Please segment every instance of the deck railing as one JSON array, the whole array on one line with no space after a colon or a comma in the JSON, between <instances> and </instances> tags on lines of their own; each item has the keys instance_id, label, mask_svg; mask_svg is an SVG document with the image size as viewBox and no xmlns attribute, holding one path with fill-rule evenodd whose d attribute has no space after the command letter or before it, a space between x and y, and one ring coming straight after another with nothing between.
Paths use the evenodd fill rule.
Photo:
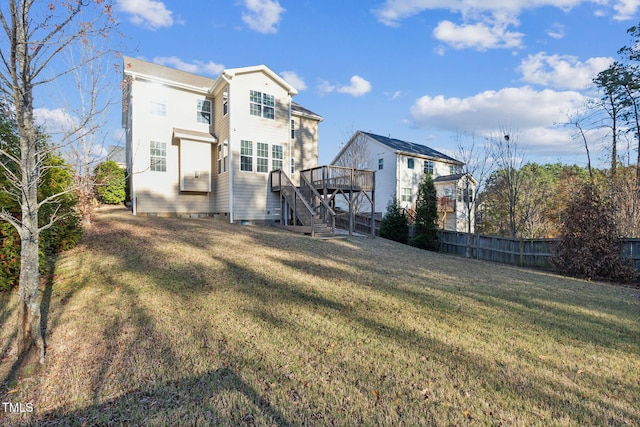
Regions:
<instances>
[{"instance_id":1,"label":"deck railing","mask_svg":"<svg viewBox=\"0 0 640 427\"><path fill-rule=\"evenodd\" d=\"M313 219L317 214L316 210L309 203L307 199L293 183L287 175L280 170L275 170L271 172L271 187L272 191L279 191L291 208L295 216L300 222L303 225L311 228L311 235L315 236L315 222Z\"/></svg>"},{"instance_id":2,"label":"deck railing","mask_svg":"<svg viewBox=\"0 0 640 427\"><path fill-rule=\"evenodd\" d=\"M299 172L317 189L338 189L356 191L373 191L375 184L375 173L374 171L337 166L320 166L318 167L305 170Z\"/></svg>"}]
</instances>

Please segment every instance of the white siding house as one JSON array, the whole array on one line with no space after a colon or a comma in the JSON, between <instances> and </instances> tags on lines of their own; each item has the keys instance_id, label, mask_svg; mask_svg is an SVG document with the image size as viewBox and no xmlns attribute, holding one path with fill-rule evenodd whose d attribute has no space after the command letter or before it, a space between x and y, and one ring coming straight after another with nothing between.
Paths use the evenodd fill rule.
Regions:
<instances>
[{"instance_id":1,"label":"white siding house","mask_svg":"<svg viewBox=\"0 0 640 427\"><path fill-rule=\"evenodd\" d=\"M133 214L184 215L218 215L232 221L274 222L279 218L280 202L278 196L269 190L269 171L281 168L289 173L317 165L318 125L323 118L292 101L298 91L264 65L224 70L216 80L128 57L124 57L123 124L126 134L126 155Z\"/></svg>"},{"instance_id":2,"label":"white siding house","mask_svg":"<svg viewBox=\"0 0 640 427\"><path fill-rule=\"evenodd\" d=\"M387 205L395 195L402 207L409 210L414 208L419 184L428 172L433 178L437 193L440 227L448 230L467 231L469 213L467 208L474 197L476 181L471 175L461 173L464 163L426 146L366 132L357 131L330 164L357 167L363 166L376 171L375 184L375 212L384 214Z\"/></svg>"}]
</instances>

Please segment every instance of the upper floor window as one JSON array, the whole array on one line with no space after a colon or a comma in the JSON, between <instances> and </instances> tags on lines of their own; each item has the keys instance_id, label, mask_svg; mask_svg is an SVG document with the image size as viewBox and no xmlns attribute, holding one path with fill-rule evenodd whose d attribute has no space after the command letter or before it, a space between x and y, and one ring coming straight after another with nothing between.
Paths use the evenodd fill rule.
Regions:
<instances>
[{"instance_id":1,"label":"upper floor window","mask_svg":"<svg viewBox=\"0 0 640 427\"><path fill-rule=\"evenodd\" d=\"M150 170L160 172L166 172L166 159L167 155L166 150L166 142L150 141Z\"/></svg>"},{"instance_id":2,"label":"upper floor window","mask_svg":"<svg viewBox=\"0 0 640 427\"><path fill-rule=\"evenodd\" d=\"M378 160L378 170L383 170L384 164L384 160L385 159L381 158L379 159Z\"/></svg>"},{"instance_id":3,"label":"upper floor window","mask_svg":"<svg viewBox=\"0 0 640 427\"><path fill-rule=\"evenodd\" d=\"M258 91L250 90L250 115L258 116L269 119L275 119L275 96L264 93Z\"/></svg>"},{"instance_id":4,"label":"upper floor window","mask_svg":"<svg viewBox=\"0 0 640 427\"><path fill-rule=\"evenodd\" d=\"M292 119L291 122L290 127L291 125L291 139L294 139L295 137L295 120Z\"/></svg>"},{"instance_id":5,"label":"upper floor window","mask_svg":"<svg viewBox=\"0 0 640 427\"><path fill-rule=\"evenodd\" d=\"M401 198L401 202L409 202L409 204L412 200L412 192L411 188L402 188Z\"/></svg>"},{"instance_id":6,"label":"upper floor window","mask_svg":"<svg viewBox=\"0 0 640 427\"><path fill-rule=\"evenodd\" d=\"M166 116L166 101L162 100L151 100L149 106L149 110L150 114L160 116Z\"/></svg>"},{"instance_id":7,"label":"upper floor window","mask_svg":"<svg viewBox=\"0 0 640 427\"><path fill-rule=\"evenodd\" d=\"M433 175L434 169L434 162L430 160L426 160L425 162L424 160L424 173L426 174Z\"/></svg>"},{"instance_id":8,"label":"upper floor window","mask_svg":"<svg viewBox=\"0 0 640 427\"><path fill-rule=\"evenodd\" d=\"M228 113L228 97L229 99L228 86L223 92L223 114L225 117Z\"/></svg>"},{"instance_id":9,"label":"upper floor window","mask_svg":"<svg viewBox=\"0 0 640 427\"><path fill-rule=\"evenodd\" d=\"M202 123L211 124L211 100L197 100L197 122Z\"/></svg>"},{"instance_id":10,"label":"upper floor window","mask_svg":"<svg viewBox=\"0 0 640 427\"><path fill-rule=\"evenodd\" d=\"M240 170L243 171L249 171L249 172L253 171L253 144L251 141L241 140L240 165Z\"/></svg>"},{"instance_id":11,"label":"upper floor window","mask_svg":"<svg viewBox=\"0 0 640 427\"><path fill-rule=\"evenodd\" d=\"M459 169L458 167L454 165L450 165L449 168L449 174L452 175L459 173Z\"/></svg>"},{"instance_id":12,"label":"upper floor window","mask_svg":"<svg viewBox=\"0 0 640 427\"><path fill-rule=\"evenodd\" d=\"M412 158L408 158L407 161L407 165L408 169L414 169L414 159Z\"/></svg>"}]
</instances>

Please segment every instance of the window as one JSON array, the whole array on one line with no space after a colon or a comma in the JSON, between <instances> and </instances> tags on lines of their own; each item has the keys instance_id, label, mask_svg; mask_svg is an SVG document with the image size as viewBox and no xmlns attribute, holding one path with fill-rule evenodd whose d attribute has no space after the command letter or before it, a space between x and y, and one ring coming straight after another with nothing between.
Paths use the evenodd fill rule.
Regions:
<instances>
[{"instance_id":1,"label":"window","mask_svg":"<svg viewBox=\"0 0 640 427\"><path fill-rule=\"evenodd\" d=\"M269 170L269 144L257 142L257 152L256 171L262 173L267 173Z\"/></svg>"},{"instance_id":2,"label":"window","mask_svg":"<svg viewBox=\"0 0 640 427\"><path fill-rule=\"evenodd\" d=\"M411 188L402 188L401 198L401 202L409 202L409 204L412 200L412 197Z\"/></svg>"},{"instance_id":3,"label":"window","mask_svg":"<svg viewBox=\"0 0 640 427\"><path fill-rule=\"evenodd\" d=\"M275 119L275 99L273 95L265 94L258 91L250 90L250 114L252 115L261 117L269 119Z\"/></svg>"},{"instance_id":4,"label":"window","mask_svg":"<svg viewBox=\"0 0 640 427\"><path fill-rule=\"evenodd\" d=\"M410 169L414 169L414 159L412 158L408 158L407 161L407 167Z\"/></svg>"},{"instance_id":5,"label":"window","mask_svg":"<svg viewBox=\"0 0 640 427\"><path fill-rule=\"evenodd\" d=\"M290 163L290 172L292 175L295 171L295 159L291 158Z\"/></svg>"},{"instance_id":6,"label":"window","mask_svg":"<svg viewBox=\"0 0 640 427\"><path fill-rule=\"evenodd\" d=\"M228 87L224 90L223 95L223 114L225 117L228 113L228 91Z\"/></svg>"},{"instance_id":7,"label":"window","mask_svg":"<svg viewBox=\"0 0 640 427\"><path fill-rule=\"evenodd\" d=\"M197 100L197 122L202 123L211 124L211 100Z\"/></svg>"},{"instance_id":8,"label":"window","mask_svg":"<svg viewBox=\"0 0 640 427\"><path fill-rule=\"evenodd\" d=\"M453 165L450 165L449 168L449 174L451 175L459 173L458 171L458 167Z\"/></svg>"},{"instance_id":9,"label":"window","mask_svg":"<svg viewBox=\"0 0 640 427\"><path fill-rule=\"evenodd\" d=\"M384 159L382 158L381 157L378 161L378 170L383 170L384 164Z\"/></svg>"},{"instance_id":10,"label":"window","mask_svg":"<svg viewBox=\"0 0 640 427\"><path fill-rule=\"evenodd\" d=\"M240 166L240 171L249 171L249 172L253 171L253 144L251 141L241 140Z\"/></svg>"},{"instance_id":11,"label":"window","mask_svg":"<svg viewBox=\"0 0 640 427\"><path fill-rule=\"evenodd\" d=\"M152 102L151 100L149 107L149 111L151 115L162 116L166 116L166 102L163 100L153 100Z\"/></svg>"},{"instance_id":12,"label":"window","mask_svg":"<svg viewBox=\"0 0 640 427\"><path fill-rule=\"evenodd\" d=\"M275 170L282 169L283 165L283 147L280 145L272 145L272 170Z\"/></svg>"},{"instance_id":13,"label":"window","mask_svg":"<svg viewBox=\"0 0 640 427\"><path fill-rule=\"evenodd\" d=\"M462 188L457 188L457 196L458 202L462 202L463 198L463 193Z\"/></svg>"},{"instance_id":14,"label":"window","mask_svg":"<svg viewBox=\"0 0 640 427\"><path fill-rule=\"evenodd\" d=\"M295 137L295 120L291 120L291 139L294 139Z\"/></svg>"},{"instance_id":15,"label":"window","mask_svg":"<svg viewBox=\"0 0 640 427\"><path fill-rule=\"evenodd\" d=\"M160 172L166 172L166 143L162 142L150 141L150 170Z\"/></svg>"},{"instance_id":16,"label":"window","mask_svg":"<svg viewBox=\"0 0 640 427\"><path fill-rule=\"evenodd\" d=\"M426 174L433 175L434 169L434 165L433 161L429 160L425 160L427 161L424 161L424 173Z\"/></svg>"},{"instance_id":17,"label":"window","mask_svg":"<svg viewBox=\"0 0 640 427\"><path fill-rule=\"evenodd\" d=\"M228 156L227 152L228 142L229 141L225 140L224 144L218 144L218 174L225 172L227 172L228 162Z\"/></svg>"}]
</instances>

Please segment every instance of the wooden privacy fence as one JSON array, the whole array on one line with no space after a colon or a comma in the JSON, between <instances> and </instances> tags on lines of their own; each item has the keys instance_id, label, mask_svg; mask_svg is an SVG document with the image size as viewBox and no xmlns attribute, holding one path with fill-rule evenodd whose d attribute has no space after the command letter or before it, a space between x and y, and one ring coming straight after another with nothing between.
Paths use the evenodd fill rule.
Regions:
<instances>
[{"instance_id":1,"label":"wooden privacy fence","mask_svg":"<svg viewBox=\"0 0 640 427\"><path fill-rule=\"evenodd\" d=\"M463 256L467 255L467 246L470 246L470 258L491 261L520 266L547 269L554 269L551 259L559 239L515 239L495 236L471 234L439 230L440 252ZM621 253L624 257L629 258L635 263L636 269L640 272L640 239L622 239L622 248Z\"/></svg>"}]
</instances>

